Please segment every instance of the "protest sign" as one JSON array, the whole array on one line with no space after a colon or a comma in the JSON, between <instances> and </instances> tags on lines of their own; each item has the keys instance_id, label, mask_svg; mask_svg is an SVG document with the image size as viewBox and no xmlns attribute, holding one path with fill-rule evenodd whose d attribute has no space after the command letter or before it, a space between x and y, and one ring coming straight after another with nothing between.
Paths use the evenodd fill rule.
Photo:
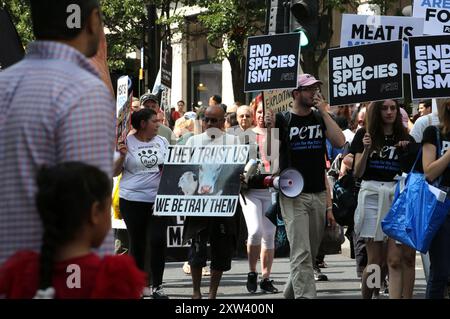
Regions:
<instances>
[{"instance_id":1,"label":"protest sign","mask_svg":"<svg viewBox=\"0 0 450 319\"><path fill-rule=\"evenodd\" d=\"M329 49L329 95L330 105L340 105L387 99L401 98L403 94L402 57L402 41L392 41L344 48Z\"/></svg>"},{"instance_id":2,"label":"protest sign","mask_svg":"<svg viewBox=\"0 0 450 319\"><path fill-rule=\"evenodd\" d=\"M118 117L120 111L124 104L127 100L128 96L129 78L128 76L123 76L118 79L117 84L117 92L116 97L117 95L116 102L116 116Z\"/></svg>"},{"instance_id":3,"label":"protest sign","mask_svg":"<svg viewBox=\"0 0 450 319\"><path fill-rule=\"evenodd\" d=\"M341 29L341 37L340 48L345 47L389 41L403 40L403 73L409 73L409 59L408 36L421 36L423 33L423 19L410 17L386 16L373 16L349 14L343 14Z\"/></svg>"},{"instance_id":4,"label":"protest sign","mask_svg":"<svg viewBox=\"0 0 450 319\"><path fill-rule=\"evenodd\" d=\"M424 19L424 34L433 35L450 34L450 0L414 0L413 11L413 16L415 17Z\"/></svg>"},{"instance_id":5,"label":"protest sign","mask_svg":"<svg viewBox=\"0 0 450 319\"><path fill-rule=\"evenodd\" d=\"M160 216L209 216L220 217L233 216L239 199L240 183L240 176L248 159L249 145L217 145L215 146L170 146L166 155L163 172L156 199L154 214Z\"/></svg>"},{"instance_id":6,"label":"protest sign","mask_svg":"<svg viewBox=\"0 0 450 319\"><path fill-rule=\"evenodd\" d=\"M416 99L446 97L450 97L450 35L441 35L439 36L417 37L409 37L409 41L411 60L411 82L412 98Z\"/></svg>"},{"instance_id":7,"label":"protest sign","mask_svg":"<svg viewBox=\"0 0 450 319\"><path fill-rule=\"evenodd\" d=\"M130 132L131 128L131 109L133 93L131 93L128 97L119 111L117 119L116 132L116 145L118 148L118 145L125 142L128 134Z\"/></svg>"},{"instance_id":8,"label":"protest sign","mask_svg":"<svg viewBox=\"0 0 450 319\"><path fill-rule=\"evenodd\" d=\"M171 88L172 78L172 47L165 41L163 41L161 45L161 84L168 88Z\"/></svg>"},{"instance_id":9,"label":"protest sign","mask_svg":"<svg viewBox=\"0 0 450 319\"><path fill-rule=\"evenodd\" d=\"M292 90L271 90L263 92L264 104L264 111L270 110L274 113L282 112L290 109L293 105Z\"/></svg>"},{"instance_id":10,"label":"protest sign","mask_svg":"<svg viewBox=\"0 0 450 319\"><path fill-rule=\"evenodd\" d=\"M268 36L248 37L247 59L244 91L247 92L289 88L295 88L297 83L297 77L299 66L300 42L300 33L292 33L288 34L280 34Z\"/></svg>"},{"instance_id":11,"label":"protest sign","mask_svg":"<svg viewBox=\"0 0 450 319\"><path fill-rule=\"evenodd\" d=\"M168 218L167 235L166 233L167 239L166 261L175 261L180 262L188 260L189 248L191 245L191 241L189 240L185 243L183 243L184 222L185 216L176 216L176 218Z\"/></svg>"}]
</instances>

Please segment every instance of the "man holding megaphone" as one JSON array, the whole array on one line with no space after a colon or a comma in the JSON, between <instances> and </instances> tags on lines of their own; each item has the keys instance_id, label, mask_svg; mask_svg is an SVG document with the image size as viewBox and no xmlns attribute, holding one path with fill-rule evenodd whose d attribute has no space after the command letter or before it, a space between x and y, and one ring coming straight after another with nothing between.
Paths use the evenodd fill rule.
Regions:
<instances>
[{"instance_id":1,"label":"man holding megaphone","mask_svg":"<svg viewBox=\"0 0 450 319\"><path fill-rule=\"evenodd\" d=\"M266 127L278 127L280 136L280 165L281 173L278 179L273 179L272 183L280 189L280 205L290 247L290 275L284 291L285 298L316 298L316 290L314 277L313 264L319 248L327 219L329 224L335 224L331 208L326 206L326 188L325 165L326 137L334 147L342 147L345 142L345 138L341 130L328 113L326 109L327 104L320 93L320 86L323 82L308 74L300 74L297 81L297 88L292 91L294 101L292 110L274 115L270 110L265 117ZM301 180L303 187L301 194L297 196L298 186ZM297 177L295 170L301 174L302 178Z\"/></svg>"}]
</instances>

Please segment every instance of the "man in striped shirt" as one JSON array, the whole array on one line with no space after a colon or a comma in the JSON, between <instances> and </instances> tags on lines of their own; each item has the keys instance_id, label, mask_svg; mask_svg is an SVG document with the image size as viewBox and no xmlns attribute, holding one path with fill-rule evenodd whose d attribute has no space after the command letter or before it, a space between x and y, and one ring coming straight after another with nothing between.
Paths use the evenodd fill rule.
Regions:
<instances>
[{"instance_id":1,"label":"man in striped shirt","mask_svg":"<svg viewBox=\"0 0 450 319\"><path fill-rule=\"evenodd\" d=\"M39 167L43 165L51 166L64 161L81 161L97 166L111 176L114 147L115 123L115 109L113 97L88 59L96 54L103 26L102 24L98 0L31 0L33 28L37 40L29 45L25 59L0 73L0 165L2 172L0 186L0 265L17 250L28 249L39 251L41 244L42 228L34 200L36 190L35 175ZM113 252L112 240L106 240L110 245L106 250Z\"/></svg>"}]
</instances>

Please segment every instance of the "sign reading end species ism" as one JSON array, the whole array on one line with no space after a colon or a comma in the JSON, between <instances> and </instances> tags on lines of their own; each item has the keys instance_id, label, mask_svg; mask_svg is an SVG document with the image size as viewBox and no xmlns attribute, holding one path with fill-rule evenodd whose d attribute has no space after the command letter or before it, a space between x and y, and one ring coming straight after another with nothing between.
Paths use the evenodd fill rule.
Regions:
<instances>
[{"instance_id":1,"label":"sign reading end species ism","mask_svg":"<svg viewBox=\"0 0 450 319\"><path fill-rule=\"evenodd\" d=\"M258 36L248 38L247 59L244 92L260 91L289 88L295 88L297 83L297 77L299 66L300 42L300 33L291 33L289 34L282 34L267 36Z\"/></svg>"},{"instance_id":2,"label":"sign reading end species ism","mask_svg":"<svg viewBox=\"0 0 450 319\"><path fill-rule=\"evenodd\" d=\"M340 105L387 99L403 98L402 57L402 41L393 41L387 42L334 49L329 49L329 73L330 77L329 88L330 105Z\"/></svg>"},{"instance_id":3,"label":"sign reading end species ism","mask_svg":"<svg viewBox=\"0 0 450 319\"><path fill-rule=\"evenodd\" d=\"M446 97L450 97L450 35L442 35L438 36L418 37L409 37L411 60L411 86L413 99L435 98Z\"/></svg>"}]
</instances>

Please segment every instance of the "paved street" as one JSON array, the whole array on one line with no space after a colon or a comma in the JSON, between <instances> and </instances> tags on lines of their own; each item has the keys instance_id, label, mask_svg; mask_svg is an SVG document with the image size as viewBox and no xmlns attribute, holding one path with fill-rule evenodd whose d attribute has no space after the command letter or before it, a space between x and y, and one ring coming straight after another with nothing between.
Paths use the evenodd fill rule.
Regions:
<instances>
[{"instance_id":1,"label":"paved street","mask_svg":"<svg viewBox=\"0 0 450 319\"><path fill-rule=\"evenodd\" d=\"M318 297L326 299L335 298L343 298L360 299L360 281L356 276L355 265L355 261L349 258L348 245L348 241L342 246L343 252L341 255L334 255L326 256L325 260L329 267L321 270L328 276L329 281L325 282L317 282ZM260 293L252 294L248 293L245 286L248 270L247 260L243 259L234 259L232 265L232 269L224 274L218 294L218 298L247 299L256 299L283 298L282 293L274 294L264 294ZM182 269L183 263L179 262L167 263L164 277L166 293L173 299L190 298L192 292L190 275L186 275ZM281 290L285 283L289 273L289 263L288 258L276 258L274 262L272 277L276 286ZM426 285L424 275L421 259L419 254L417 254L416 263L416 281L415 285L414 298L424 298ZM209 284L209 277L204 277L202 287L204 298L206 298ZM387 295L381 295L381 298L387 298Z\"/></svg>"}]
</instances>

